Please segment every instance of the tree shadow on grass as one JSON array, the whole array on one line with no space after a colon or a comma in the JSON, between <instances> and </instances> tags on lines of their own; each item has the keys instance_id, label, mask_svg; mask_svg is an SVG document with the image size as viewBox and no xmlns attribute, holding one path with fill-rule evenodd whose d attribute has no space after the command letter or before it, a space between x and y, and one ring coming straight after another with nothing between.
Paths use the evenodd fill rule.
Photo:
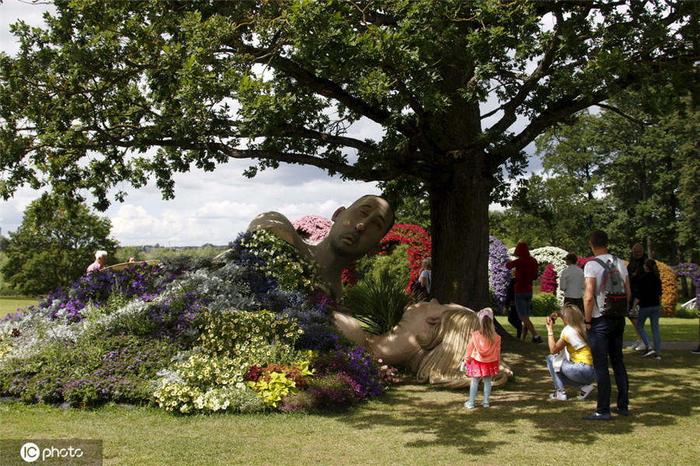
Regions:
<instances>
[{"instance_id":1,"label":"tree shadow on grass","mask_svg":"<svg viewBox=\"0 0 700 466\"><path fill-rule=\"evenodd\" d=\"M595 390L586 401L576 401L573 388L569 392L574 399L566 402L549 401L548 394L554 389L544 362L547 348L528 346L517 348L519 353L506 354L505 358L516 374L516 378L505 387L493 391L490 408L468 411L463 408L466 391L441 390L421 385L403 385L389 392L386 396L347 416L338 416L339 420L358 429L367 429L384 426L400 429L404 433L430 437L406 442L405 447L425 447L448 446L459 448L461 452L472 455L489 454L508 441L492 439L494 426L505 434L515 434L532 429L536 441L550 443L594 444L610 436L624 436L643 426L667 426L677 423L678 418L691 416L700 396L700 383L699 358L686 352L668 352L662 361L643 359L635 354L625 354L625 360L630 380L631 417L616 416L609 422L584 421L582 417L595 411ZM615 406L616 390L613 377L612 406Z\"/></svg>"}]
</instances>

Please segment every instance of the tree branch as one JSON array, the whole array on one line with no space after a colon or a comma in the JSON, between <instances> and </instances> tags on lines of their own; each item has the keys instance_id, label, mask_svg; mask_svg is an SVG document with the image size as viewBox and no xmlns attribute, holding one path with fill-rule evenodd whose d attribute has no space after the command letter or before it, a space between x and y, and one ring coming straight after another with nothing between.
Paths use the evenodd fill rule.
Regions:
<instances>
[{"instance_id":1,"label":"tree branch","mask_svg":"<svg viewBox=\"0 0 700 466\"><path fill-rule=\"evenodd\" d=\"M651 123L636 118L629 115L625 113L621 110L615 107L608 104L598 103L594 105L613 112L636 124L640 126L647 126Z\"/></svg>"},{"instance_id":2,"label":"tree branch","mask_svg":"<svg viewBox=\"0 0 700 466\"><path fill-rule=\"evenodd\" d=\"M350 94L335 82L312 73L291 59L283 57L276 53L271 54L271 49L262 49L242 43L232 45L233 47L253 56L253 62L268 65L296 79L299 83L312 89L320 95L337 100L356 112L382 124L386 123L391 116L390 112L383 108L372 105Z\"/></svg>"},{"instance_id":3,"label":"tree branch","mask_svg":"<svg viewBox=\"0 0 700 466\"><path fill-rule=\"evenodd\" d=\"M487 135L500 135L510 127L516 120L516 112L518 108L525 100L530 93L537 85L541 78L545 76L554 60L560 41L559 35L564 21L561 11L557 10L555 14L557 21L551 40L547 46L542 58L535 70L529 75L513 98L501 106L500 108L504 113L500 120L487 131Z\"/></svg>"},{"instance_id":4,"label":"tree branch","mask_svg":"<svg viewBox=\"0 0 700 466\"><path fill-rule=\"evenodd\" d=\"M303 127L298 127L286 124L282 124L274 127L280 131L263 134L249 135L242 136L244 137L279 136L285 137L294 136L316 140L324 143L347 147L351 147L363 151L369 152L375 149L373 145L357 139L345 136L334 135L313 130Z\"/></svg>"},{"instance_id":5,"label":"tree branch","mask_svg":"<svg viewBox=\"0 0 700 466\"><path fill-rule=\"evenodd\" d=\"M396 115L383 107L373 105L349 93L339 84L329 79L321 77L311 72L292 59L280 56L277 52L270 49L262 49L239 42L235 44L228 43L228 47L234 47L229 52L241 51L253 56L253 62L268 65L295 79L302 85L325 97L338 101L353 111L370 119L384 126L388 126L391 121ZM396 129L409 139L425 143L425 139L418 127L414 124L406 123L395 124Z\"/></svg>"},{"instance_id":6,"label":"tree branch","mask_svg":"<svg viewBox=\"0 0 700 466\"><path fill-rule=\"evenodd\" d=\"M398 24L396 19L386 14L371 10L370 9L372 2L370 2L363 7L360 4L365 2L354 1L350 0L349 3L353 5L358 10L362 16L363 22L376 25L377 26L394 26Z\"/></svg>"},{"instance_id":7,"label":"tree branch","mask_svg":"<svg viewBox=\"0 0 700 466\"><path fill-rule=\"evenodd\" d=\"M307 154L257 149L239 149L223 143L215 142L196 142L173 139L143 138L138 143L150 146L169 147L184 150L201 151L205 150L216 151L232 159L264 159L293 164L311 165L334 173L338 173L349 178L365 181L387 181L395 177L389 168L375 169L363 169L334 160ZM69 147L58 147L56 148L93 150L98 151L105 148L105 143L117 147L132 149L137 145L133 142L115 138L111 138L107 141L102 141L98 143L74 144Z\"/></svg>"}]
</instances>

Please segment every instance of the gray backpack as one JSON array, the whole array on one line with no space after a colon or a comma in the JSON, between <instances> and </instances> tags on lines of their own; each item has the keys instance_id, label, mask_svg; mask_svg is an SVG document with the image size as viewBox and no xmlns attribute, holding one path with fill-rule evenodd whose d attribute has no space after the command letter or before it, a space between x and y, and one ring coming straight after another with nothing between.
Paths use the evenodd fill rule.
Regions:
<instances>
[{"instance_id":1,"label":"gray backpack","mask_svg":"<svg viewBox=\"0 0 700 466\"><path fill-rule=\"evenodd\" d=\"M613 260L608 260L607 263L597 258L593 259L603 267L604 271L603 279L600 287L604 294L604 304L600 311L603 316L610 317L625 317L628 313L628 307L627 296L624 284L624 280L616 264L619 259L613 255Z\"/></svg>"}]
</instances>

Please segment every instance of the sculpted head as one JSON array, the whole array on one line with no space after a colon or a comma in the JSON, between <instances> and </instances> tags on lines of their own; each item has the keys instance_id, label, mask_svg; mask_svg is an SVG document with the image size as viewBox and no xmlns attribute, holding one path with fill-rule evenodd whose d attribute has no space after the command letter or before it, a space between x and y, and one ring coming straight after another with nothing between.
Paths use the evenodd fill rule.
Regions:
<instances>
[{"instance_id":1,"label":"sculpted head","mask_svg":"<svg viewBox=\"0 0 700 466\"><path fill-rule=\"evenodd\" d=\"M388 202L379 196L371 195L364 195L347 208L341 207L334 212L332 219L334 223L325 241L329 242L331 251L338 256L348 260L353 260L362 257L378 244L394 223L394 214Z\"/></svg>"}]
</instances>

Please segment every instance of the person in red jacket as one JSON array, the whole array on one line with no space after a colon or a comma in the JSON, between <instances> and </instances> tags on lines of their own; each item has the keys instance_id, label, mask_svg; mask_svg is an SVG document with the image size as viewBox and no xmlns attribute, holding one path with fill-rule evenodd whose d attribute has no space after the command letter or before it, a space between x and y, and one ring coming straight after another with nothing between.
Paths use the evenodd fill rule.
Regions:
<instances>
[{"instance_id":1,"label":"person in red jacket","mask_svg":"<svg viewBox=\"0 0 700 466\"><path fill-rule=\"evenodd\" d=\"M515 269L515 304L518 315L522 322L525 329L530 331L533 336L532 339L533 343L542 343L542 339L537 332L530 319L532 296L533 289L532 282L537 278L538 268L538 263L530 254L527 243L523 242L519 242L516 246L514 255L518 258L507 263L506 266L509 269Z\"/></svg>"}]
</instances>

